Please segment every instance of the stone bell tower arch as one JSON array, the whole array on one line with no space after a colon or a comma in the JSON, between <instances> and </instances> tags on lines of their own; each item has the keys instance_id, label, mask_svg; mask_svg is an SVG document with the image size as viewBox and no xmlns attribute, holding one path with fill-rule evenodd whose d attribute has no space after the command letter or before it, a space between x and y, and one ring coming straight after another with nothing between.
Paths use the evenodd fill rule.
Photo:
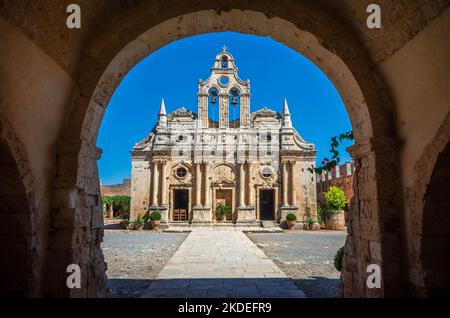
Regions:
<instances>
[{"instance_id":1,"label":"stone bell tower arch","mask_svg":"<svg viewBox=\"0 0 450 318\"><path fill-rule=\"evenodd\" d=\"M210 77L206 81L199 80L198 99L198 123L201 128L211 128L209 122L209 112L211 107L217 107L219 114L219 119L218 128L226 129L230 127L230 122L229 117L230 111L230 107L239 107L240 127L247 128L250 126L250 80L244 81L239 78L238 73L238 68L236 67L234 57L227 51L227 47L223 45L221 53L217 54L212 68Z\"/></svg>"}]
</instances>

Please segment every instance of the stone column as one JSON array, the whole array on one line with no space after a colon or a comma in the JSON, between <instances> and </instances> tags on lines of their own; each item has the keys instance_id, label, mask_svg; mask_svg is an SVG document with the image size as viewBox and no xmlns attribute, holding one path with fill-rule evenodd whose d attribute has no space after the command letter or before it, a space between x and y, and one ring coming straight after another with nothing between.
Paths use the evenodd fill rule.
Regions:
<instances>
[{"instance_id":1,"label":"stone column","mask_svg":"<svg viewBox=\"0 0 450 318\"><path fill-rule=\"evenodd\" d=\"M152 201L151 208L155 208L158 207L158 182L158 162L156 161L153 162L152 179Z\"/></svg>"},{"instance_id":2,"label":"stone column","mask_svg":"<svg viewBox=\"0 0 450 318\"><path fill-rule=\"evenodd\" d=\"M166 179L167 173L166 169L167 165L167 161L163 161L161 165L161 204L159 204L163 207L167 207L167 177Z\"/></svg>"},{"instance_id":3,"label":"stone column","mask_svg":"<svg viewBox=\"0 0 450 318\"><path fill-rule=\"evenodd\" d=\"M111 219L114 217L113 203L111 203L108 207L108 218Z\"/></svg>"},{"instance_id":4,"label":"stone column","mask_svg":"<svg viewBox=\"0 0 450 318\"><path fill-rule=\"evenodd\" d=\"M196 173L195 178L195 207L201 207L201 167L200 163L195 163L195 169Z\"/></svg>"},{"instance_id":5,"label":"stone column","mask_svg":"<svg viewBox=\"0 0 450 318\"><path fill-rule=\"evenodd\" d=\"M282 162L281 165L282 163L282 207L287 207L288 205L288 194L288 182L287 175L286 162Z\"/></svg>"},{"instance_id":6,"label":"stone column","mask_svg":"<svg viewBox=\"0 0 450 318\"><path fill-rule=\"evenodd\" d=\"M295 189L295 183L294 179L295 173L295 161L290 161L290 188L291 202L291 206L296 206Z\"/></svg>"},{"instance_id":7,"label":"stone column","mask_svg":"<svg viewBox=\"0 0 450 318\"><path fill-rule=\"evenodd\" d=\"M210 186L209 173L210 167L208 163L205 163L205 170L204 181L205 189L204 198L205 202L204 203L205 207L209 207L211 206L210 197Z\"/></svg>"},{"instance_id":8,"label":"stone column","mask_svg":"<svg viewBox=\"0 0 450 318\"><path fill-rule=\"evenodd\" d=\"M163 227L167 227L167 224L169 220L168 212L167 195L167 161L165 161L165 160L161 162L161 197L160 207L159 207L161 215L161 223Z\"/></svg>"},{"instance_id":9,"label":"stone column","mask_svg":"<svg viewBox=\"0 0 450 318\"><path fill-rule=\"evenodd\" d=\"M229 107L228 103L229 95L227 94L220 94L220 99L219 106L220 104L219 113L219 128L228 128L229 126Z\"/></svg>"},{"instance_id":10,"label":"stone column","mask_svg":"<svg viewBox=\"0 0 450 318\"><path fill-rule=\"evenodd\" d=\"M252 208L254 207L254 195L252 179L252 174L251 172L252 168L250 163L249 162L247 171L248 179L248 185L247 183L248 189L247 188L248 198L248 206Z\"/></svg>"},{"instance_id":11,"label":"stone column","mask_svg":"<svg viewBox=\"0 0 450 318\"><path fill-rule=\"evenodd\" d=\"M208 94L204 93L200 93L198 94L199 98L198 116L199 126L201 127L208 128Z\"/></svg>"},{"instance_id":12,"label":"stone column","mask_svg":"<svg viewBox=\"0 0 450 318\"><path fill-rule=\"evenodd\" d=\"M238 178L239 190L239 195L238 208L246 207L245 206L245 199L244 201L245 196L244 181L244 164L242 163L238 163L239 174Z\"/></svg>"}]
</instances>

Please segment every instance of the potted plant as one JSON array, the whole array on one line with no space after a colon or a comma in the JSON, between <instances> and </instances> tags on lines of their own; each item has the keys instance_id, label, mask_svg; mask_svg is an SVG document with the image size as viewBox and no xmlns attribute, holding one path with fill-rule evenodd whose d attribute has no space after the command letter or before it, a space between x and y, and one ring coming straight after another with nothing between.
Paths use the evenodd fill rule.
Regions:
<instances>
[{"instance_id":1,"label":"potted plant","mask_svg":"<svg viewBox=\"0 0 450 318\"><path fill-rule=\"evenodd\" d=\"M159 230L160 226L161 214L157 211L152 211L149 216L152 229L157 230Z\"/></svg>"},{"instance_id":2,"label":"potted plant","mask_svg":"<svg viewBox=\"0 0 450 318\"><path fill-rule=\"evenodd\" d=\"M328 230L341 230L345 229L345 225L344 208L347 205L348 201L343 190L339 187L335 186L331 186L325 194L325 208L323 212L325 227Z\"/></svg>"},{"instance_id":3,"label":"potted plant","mask_svg":"<svg viewBox=\"0 0 450 318\"><path fill-rule=\"evenodd\" d=\"M143 218L139 215L133 223L133 229L138 230L142 230L145 224L145 222Z\"/></svg>"},{"instance_id":4,"label":"potted plant","mask_svg":"<svg viewBox=\"0 0 450 318\"><path fill-rule=\"evenodd\" d=\"M120 227L124 229L127 229L130 223L129 220L129 216L126 214L124 214L119 216L119 218L122 220L119 223Z\"/></svg>"},{"instance_id":5,"label":"potted plant","mask_svg":"<svg viewBox=\"0 0 450 318\"><path fill-rule=\"evenodd\" d=\"M216 207L216 213L221 221L226 221L227 217L231 212L231 206L221 203Z\"/></svg>"},{"instance_id":6,"label":"potted plant","mask_svg":"<svg viewBox=\"0 0 450 318\"><path fill-rule=\"evenodd\" d=\"M291 213L289 213L289 215L288 213L286 217L287 225L288 229L291 230L295 225L297 220L297 216L295 214Z\"/></svg>"},{"instance_id":7,"label":"potted plant","mask_svg":"<svg viewBox=\"0 0 450 318\"><path fill-rule=\"evenodd\" d=\"M309 215L307 215L306 218L306 225L308 230L313 230L314 228L314 224L315 222L313 218Z\"/></svg>"}]
</instances>

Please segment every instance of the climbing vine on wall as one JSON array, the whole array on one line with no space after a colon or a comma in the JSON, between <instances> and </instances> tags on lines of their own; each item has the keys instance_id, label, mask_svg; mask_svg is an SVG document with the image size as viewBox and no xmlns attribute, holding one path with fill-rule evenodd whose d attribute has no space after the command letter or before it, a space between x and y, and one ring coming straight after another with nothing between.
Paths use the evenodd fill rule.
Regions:
<instances>
[{"instance_id":1,"label":"climbing vine on wall","mask_svg":"<svg viewBox=\"0 0 450 318\"><path fill-rule=\"evenodd\" d=\"M350 132L343 133L338 136L331 137L331 147L330 152L332 155L331 159L325 158L321 161L322 166L314 167L312 166L308 168L308 171L312 173L320 174L324 171L330 171L334 169L338 165L340 161L339 152L338 148L342 141L347 140L352 141L354 140L353 131L348 131Z\"/></svg>"}]
</instances>

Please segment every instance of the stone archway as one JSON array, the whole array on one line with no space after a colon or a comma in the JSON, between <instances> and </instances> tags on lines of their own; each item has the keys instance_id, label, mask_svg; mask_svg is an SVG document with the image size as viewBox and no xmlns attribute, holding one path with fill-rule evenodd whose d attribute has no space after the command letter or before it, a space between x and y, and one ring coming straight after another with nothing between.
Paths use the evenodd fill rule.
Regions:
<instances>
[{"instance_id":1,"label":"stone archway","mask_svg":"<svg viewBox=\"0 0 450 318\"><path fill-rule=\"evenodd\" d=\"M0 270L2 274L0 280L0 297L32 297L39 294L40 284L39 270L42 266L38 258L37 217L33 187L33 179L31 175L23 148L20 142L14 134L5 117L0 116L0 228L1 245L0 250Z\"/></svg>"},{"instance_id":2,"label":"stone archway","mask_svg":"<svg viewBox=\"0 0 450 318\"><path fill-rule=\"evenodd\" d=\"M399 182L392 105L386 88L374 69L372 61L361 44L337 21L325 12L309 6L300 4L290 12L278 6L262 6L252 2L245 11L231 5L226 12L209 8L169 10L156 19L136 19L144 12L126 11L121 18L120 28L112 21L105 28L86 55L78 77L79 91L73 100L58 146L57 154L58 174L55 181L54 197L64 198L53 204L53 219L64 215L70 222L63 228L51 224L50 242L59 241L58 248L51 251L49 257L58 260L50 273L60 278L69 263L81 264L85 289L69 291L58 281L48 285L48 294L58 296L104 296L106 280L104 263L100 247L103 231L98 175L96 162L101 154L96 145L96 139L102 118L111 96L127 72L138 62L161 47L175 40L198 34L223 31L232 31L271 37L302 54L318 66L334 84L345 104L353 127L356 143L351 152L357 167L354 203L349 214L349 235L347 239L343 274L343 296L398 296L401 277L399 249L400 239L400 229ZM365 285L366 267L373 262L383 266L383 288L376 290L368 290ZM303 12L297 15L293 12Z\"/></svg>"},{"instance_id":3,"label":"stone archway","mask_svg":"<svg viewBox=\"0 0 450 318\"><path fill-rule=\"evenodd\" d=\"M448 212L450 201L448 194L450 183L450 115L449 113L438 131L432 143L425 148L421 157L414 166L417 176L414 189L409 189L408 195L410 204L406 207L411 214L411 226L414 234L410 244L410 262L411 266L408 270L412 286L411 291L413 296L420 297L448 297L450 293L450 275L449 271L450 263L450 216Z\"/></svg>"},{"instance_id":4,"label":"stone archway","mask_svg":"<svg viewBox=\"0 0 450 318\"><path fill-rule=\"evenodd\" d=\"M448 194L450 187L450 145L448 142L445 149L440 153L424 198L425 203L423 213L422 237L421 252L423 272L422 271L423 278L424 296L431 297L448 297L450 294L450 215L449 211L450 201Z\"/></svg>"}]
</instances>

